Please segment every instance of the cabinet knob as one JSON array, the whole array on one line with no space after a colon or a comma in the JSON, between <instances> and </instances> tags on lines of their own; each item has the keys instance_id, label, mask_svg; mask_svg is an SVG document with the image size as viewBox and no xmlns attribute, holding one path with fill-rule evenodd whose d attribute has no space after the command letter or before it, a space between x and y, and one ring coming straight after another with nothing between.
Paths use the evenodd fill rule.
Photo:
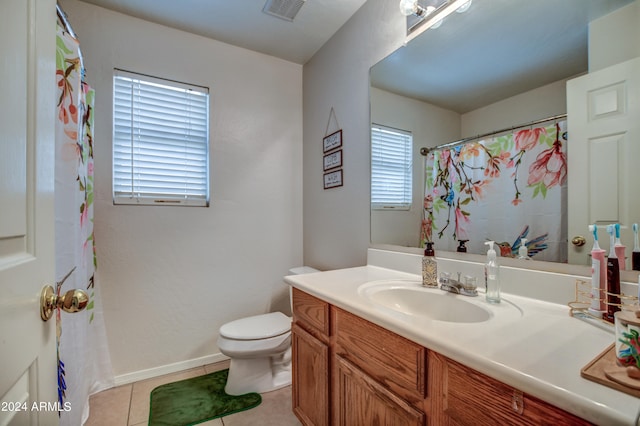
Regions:
<instances>
[{"instance_id":1,"label":"cabinet knob","mask_svg":"<svg viewBox=\"0 0 640 426\"><path fill-rule=\"evenodd\" d=\"M523 392L518 390L514 390L513 392L512 399L512 407L513 411L519 414L523 414L524 408Z\"/></svg>"}]
</instances>

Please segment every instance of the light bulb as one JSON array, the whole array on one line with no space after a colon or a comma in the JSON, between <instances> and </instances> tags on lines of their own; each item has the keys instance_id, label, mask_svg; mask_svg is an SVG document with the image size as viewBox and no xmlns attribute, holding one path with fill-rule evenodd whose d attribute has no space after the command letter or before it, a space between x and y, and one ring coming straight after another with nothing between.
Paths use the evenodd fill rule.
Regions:
<instances>
[{"instance_id":1,"label":"light bulb","mask_svg":"<svg viewBox=\"0 0 640 426\"><path fill-rule=\"evenodd\" d=\"M432 13L436 8L432 6L423 7L418 4L418 0L401 0L399 5L401 13L406 16L415 15L423 18L428 15Z\"/></svg>"},{"instance_id":2,"label":"light bulb","mask_svg":"<svg viewBox=\"0 0 640 426\"><path fill-rule=\"evenodd\" d=\"M456 11L458 13L463 13L467 11L470 7L472 2L472 0L470 0L460 6Z\"/></svg>"},{"instance_id":3,"label":"light bulb","mask_svg":"<svg viewBox=\"0 0 640 426\"><path fill-rule=\"evenodd\" d=\"M418 9L417 0L400 0L399 7L400 7L400 11L403 15L408 16L413 14L417 12Z\"/></svg>"}]
</instances>

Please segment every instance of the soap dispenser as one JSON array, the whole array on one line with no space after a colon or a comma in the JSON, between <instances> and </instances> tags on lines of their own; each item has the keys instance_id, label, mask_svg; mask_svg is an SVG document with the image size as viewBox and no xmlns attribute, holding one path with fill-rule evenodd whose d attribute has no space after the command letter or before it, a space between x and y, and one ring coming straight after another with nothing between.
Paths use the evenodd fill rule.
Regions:
<instances>
[{"instance_id":1,"label":"soap dispenser","mask_svg":"<svg viewBox=\"0 0 640 426\"><path fill-rule=\"evenodd\" d=\"M487 253L487 258L485 268L486 301L493 304L500 303L501 298L500 295L499 270L499 264L497 260L497 255L494 249L494 241L489 241L484 244L489 246Z\"/></svg>"},{"instance_id":2,"label":"soap dispenser","mask_svg":"<svg viewBox=\"0 0 640 426\"><path fill-rule=\"evenodd\" d=\"M470 241L468 240L458 240L459 244L456 251L459 252L466 253L467 251L466 242Z\"/></svg>"},{"instance_id":3,"label":"soap dispenser","mask_svg":"<svg viewBox=\"0 0 640 426\"><path fill-rule=\"evenodd\" d=\"M532 259L528 256L528 250L526 246L527 239L523 238L522 237L520 247L518 251L519 255L518 254L518 259L524 260L528 260Z\"/></svg>"},{"instance_id":4,"label":"soap dispenser","mask_svg":"<svg viewBox=\"0 0 640 426\"><path fill-rule=\"evenodd\" d=\"M437 276L437 263L435 258L435 254L432 242L426 242L426 246L423 257L422 264L423 286L428 287L438 287Z\"/></svg>"}]
</instances>

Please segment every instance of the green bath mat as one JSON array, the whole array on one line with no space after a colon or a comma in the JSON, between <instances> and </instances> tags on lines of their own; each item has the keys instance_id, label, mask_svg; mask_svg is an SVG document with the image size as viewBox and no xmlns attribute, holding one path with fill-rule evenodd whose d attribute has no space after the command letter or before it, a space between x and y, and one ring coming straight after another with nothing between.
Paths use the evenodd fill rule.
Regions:
<instances>
[{"instance_id":1,"label":"green bath mat","mask_svg":"<svg viewBox=\"0 0 640 426\"><path fill-rule=\"evenodd\" d=\"M238 396L232 396L225 393L224 388L228 374L228 369L201 376L163 385L156 388L151 392L150 405L149 426L182 426L198 424L209 420L256 407L261 403L261 396L257 393L250 393Z\"/></svg>"}]
</instances>

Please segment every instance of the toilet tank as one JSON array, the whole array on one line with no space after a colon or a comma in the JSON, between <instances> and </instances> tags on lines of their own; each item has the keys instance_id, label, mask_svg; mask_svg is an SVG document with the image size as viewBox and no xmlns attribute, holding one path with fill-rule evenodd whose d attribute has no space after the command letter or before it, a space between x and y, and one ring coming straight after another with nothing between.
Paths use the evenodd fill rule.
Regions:
<instances>
[{"instance_id":1,"label":"toilet tank","mask_svg":"<svg viewBox=\"0 0 640 426\"><path fill-rule=\"evenodd\" d=\"M300 267L296 267L289 269L289 275L299 275L320 272L320 271L314 268L307 266L298 266ZM292 288L289 284L289 297L291 312L293 312Z\"/></svg>"},{"instance_id":2,"label":"toilet tank","mask_svg":"<svg viewBox=\"0 0 640 426\"><path fill-rule=\"evenodd\" d=\"M321 272L320 271L314 268L307 266L298 266L300 267L296 267L289 269L289 275L299 275L317 272Z\"/></svg>"}]
</instances>

